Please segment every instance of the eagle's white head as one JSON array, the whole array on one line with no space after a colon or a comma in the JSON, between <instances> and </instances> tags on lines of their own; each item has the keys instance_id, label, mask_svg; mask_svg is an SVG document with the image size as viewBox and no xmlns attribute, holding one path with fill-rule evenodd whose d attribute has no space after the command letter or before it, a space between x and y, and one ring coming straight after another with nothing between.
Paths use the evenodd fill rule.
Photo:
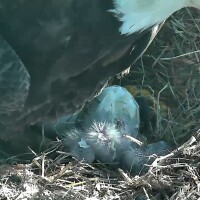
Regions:
<instances>
[{"instance_id":1,"label":"eagle's white head","mask_svg":"<svg viewBox=\"0 0 200 200\"><path fill-rule=\"evenodd\" d=\"M115 9L111 10L110 11L116 15L118 19L122 22L122 27L121 25L120 30L121 34L130 34L143 30L160 23L165 20L172 14L178 10L183 8L186 7L194 7L200 9L200 0L112 0L114 1Z\"/></svg>"}]
</instances>

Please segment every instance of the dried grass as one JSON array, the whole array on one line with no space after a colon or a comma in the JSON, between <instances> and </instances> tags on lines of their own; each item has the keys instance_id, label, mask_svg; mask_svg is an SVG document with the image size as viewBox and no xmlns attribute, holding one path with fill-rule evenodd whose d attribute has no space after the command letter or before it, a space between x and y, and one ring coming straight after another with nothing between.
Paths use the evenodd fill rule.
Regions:
<instances>
[{"instance_id":1,"label":"dried grass","mask_svg":"<svg viewBox=\"0 0 200 200\"><path fill-rule=\"evenodd\" d=\"M164 137L164 139L178 146L190 138L191 134L200 128L200 78L200 22L199 11L185 9L180 11L166 22L157 38L146 53L131 71L129 76L125 77L122 81L122 85L132 84L138 86L142 93L146 93L150 101L151 106L157 116L156 127L156 132L152 133L157 137Z\"/></svg>"}]
</instances>

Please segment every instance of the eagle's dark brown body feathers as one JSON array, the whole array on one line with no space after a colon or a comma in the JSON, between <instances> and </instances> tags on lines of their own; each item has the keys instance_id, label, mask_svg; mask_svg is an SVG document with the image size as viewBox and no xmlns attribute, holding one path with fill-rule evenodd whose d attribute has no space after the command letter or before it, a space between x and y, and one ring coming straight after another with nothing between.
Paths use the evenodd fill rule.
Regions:
<instances>
[{"instance_id":1,"label":"eagle's dark brown body feathers","mask_svg":"<svg viewBox=\"0 0 200 200\"><path fill-rule=\"evenodd\" d=\"M30 76L30 84L28 96L22 108L17 107L12 111L6 112L0 111L0 137L9 137L8 133L19 132L27 125L53 118L66 114L75 112L83 106L85 102L92 99L106 83L110 77L128 68L141 56L157 33L159 25L131 35L121 35L119 29L121 22L108 10L113 9L113 0L36 0L32 1L26 0L2 0L0 3L0 34L5 41L10 45L27 70ZM12 95L8 89L7 94ZM5 67L3 63L1 68ZM2 83L0 78L0 84Z\"/></svg>"}]
</instances>

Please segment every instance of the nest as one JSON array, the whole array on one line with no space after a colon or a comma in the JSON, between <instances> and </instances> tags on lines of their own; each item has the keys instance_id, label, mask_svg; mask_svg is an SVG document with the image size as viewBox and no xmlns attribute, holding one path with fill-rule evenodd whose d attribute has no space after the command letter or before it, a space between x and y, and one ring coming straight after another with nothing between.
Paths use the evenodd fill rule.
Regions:
<instances>
[{"instance_id":1,"label":"nest","mask_svg":"<svg viewBox=\"0 0 200 200\"><path fill-rule=\"evenodd\" d=\"M200 198L200 194L199 190L200 184L199 176L200 154L200 130L186 142L178 148L167 155L162 157L157 157L150 167L147 173L141 176L130 177L130 175L119 169L115 171L99 163L95 163L92 165L82 163L72 159L68 164L61 164L65 163L68 156L66 153L60 152L60 156L53 160L47 157L50 151L36 157L30 164L21 165L2 165L0 168L0 199L15 199L19 200L26 199L78 199L83 200L88 199L116 199L154 199L158 200L163 199L177 200L188 199L196 199Z\"/></svg>"},{"instance_id":2,"label":"nest","mask_svg":"<svg viewBox=\"0 0 200 200\"><path fill-rule=\"evenodd\" d=\"M109 167L99 163L89 165L70 158L68 154L58 150L59 141L53 145L52 149L38 155L32 151L35 158L29 164L21 164L9 165L5 164L0 166L0 199L98 199L168 199L172 200L187 199L196 199L200 198L200 179L199 175L200 155L200 112L200 66L199 62L200 58L200 37L200 23L199 12L195 10L183 9L170 18L164 25L158 36L142 58L137 62L131 70L129 75L118 81L122 85L132 85L137 87L141 93L149 99L149 103L156 116L155 126L149 134L153 134L155 138L165 140L176 146L176 149L167 155L160 157L156 157L155 161L149 167L148 172L142 175L132 176L119 169L114 171ZM49 156L53 152L57 152L56 156Z\"/></svg>"}]
</instances>

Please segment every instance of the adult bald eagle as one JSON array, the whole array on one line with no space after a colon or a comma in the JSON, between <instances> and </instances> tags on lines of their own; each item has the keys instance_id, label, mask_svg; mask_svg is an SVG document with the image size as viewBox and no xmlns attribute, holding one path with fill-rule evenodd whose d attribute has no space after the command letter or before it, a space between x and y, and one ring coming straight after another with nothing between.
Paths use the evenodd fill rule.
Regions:
<instances>
[{"instance_id":1,"label":"adult bald eagle","mask_svg":"<svg viewBox=\"0 0 200 200\"><path fill-rule=\"evenodd\" d=\"M0 110L0 138L6 138L13 136L13 132L21 132L26 125L32 124L43 121L50 118L55 118L63 114L72 113L81 108L84 103L94 97L106 83L109 77L121 72L131 66L144 52L150 44L157 33L164 20L169 17L172 13L184 7L193 7L200 8L200 0L136 0L33 0L0 0Z\"/></svg>"}]
</instances>

